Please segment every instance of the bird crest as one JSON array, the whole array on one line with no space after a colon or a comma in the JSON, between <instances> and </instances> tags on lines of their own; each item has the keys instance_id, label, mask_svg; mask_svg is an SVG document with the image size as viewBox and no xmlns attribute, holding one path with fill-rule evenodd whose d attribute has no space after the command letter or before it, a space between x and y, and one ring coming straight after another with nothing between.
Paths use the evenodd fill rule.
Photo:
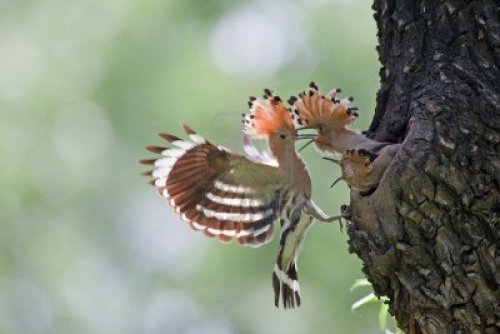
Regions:
<instances>
[{"instance_id":1,"label":"bird crest","mask_svg":"<svg viewBox=\"0 0 500 334\"><path fill-rule=\"evenodd\" d=\"M288 101L297 117L296 121L299 126L303 126L309 128L319 128L331 125L343 127L352 124L358 116L357 108L350 105L354 98L350 97L339 99L338 96L342 89L332 89L328 94L324 95L320 92L317 85L313 82L311 82L307 91L298 94L298 98L295 96L291 96Z\"/></svg>"},{"instance_id":2,"label":"bird crest","mask_svg":"<svg viewBox=\"0 0 500 334\"><path fill-rule=\"evenodd\" d=\"M294 118L289 108L286 107L279 96L273 94L269 89L265 89L264 92L263 99L258 98L251 96L248 103L249 107L249 112L243 115L244 133L252 137L265 137L276 133L285 131L296 135L296 130Z\"/></svg>"}]
</instances>

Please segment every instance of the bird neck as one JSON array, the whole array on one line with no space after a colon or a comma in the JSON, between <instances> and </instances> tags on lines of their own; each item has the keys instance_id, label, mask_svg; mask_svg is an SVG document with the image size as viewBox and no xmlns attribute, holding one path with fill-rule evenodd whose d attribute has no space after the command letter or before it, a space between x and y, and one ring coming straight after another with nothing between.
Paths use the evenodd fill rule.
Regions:
<instances>
[{"instance_id":1,"label":"bird neck","mask_svg":"<svg viewBox=\"0 0 500 334\"><path fill-rule=\"evenodd\" d=\"M361 146L365 146L369 147L376 143L374 141L368 138L361 133L357 131L350 129L346 127L338 127L331 130L328 136L327 140L329 145L331 145L332 149L337 152L342 153L349 149L352 149Z\"/></svg>"},{"instance_id":2,"label":"bird neck","mask_svg":"<svg viewBox=\"0 0 500 334\"><path fill-rule=\"evenodd\" d=\"M271 140L269 144L271 152L276 159L280 168L288 175L293 190L297 193L302 193L307 198L311 198L311 182L309 173L305 164L298 154L295 152L294 142L289 143L286 145L275 145Z\"/></svg>"}]
</instances>

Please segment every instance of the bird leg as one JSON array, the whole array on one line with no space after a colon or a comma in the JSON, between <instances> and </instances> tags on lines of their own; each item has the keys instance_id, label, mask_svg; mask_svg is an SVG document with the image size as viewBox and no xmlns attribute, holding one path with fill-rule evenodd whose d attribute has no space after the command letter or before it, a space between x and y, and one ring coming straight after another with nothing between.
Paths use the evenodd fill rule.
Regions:
<instances>
[{"instance_id":1,"label":"bird leg","mask_svg":"<svg viewBox=\"0 0 500 334\"><path fill-rule=\"evenodd\" d=\"M331 216L326 215L313 201L310 201L306 207L305 209L305 213L310 215L319 221L327 223L330 223L338 220L340 223L342 218L347 219L348 219L349 216L343 213L339 215Z\"/></svg>"}]
</instances>

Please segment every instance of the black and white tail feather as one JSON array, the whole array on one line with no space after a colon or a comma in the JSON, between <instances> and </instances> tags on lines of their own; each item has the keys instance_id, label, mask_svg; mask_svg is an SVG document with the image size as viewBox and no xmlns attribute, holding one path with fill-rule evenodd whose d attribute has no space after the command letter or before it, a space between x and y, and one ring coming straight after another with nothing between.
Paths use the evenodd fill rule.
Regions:
<instances>
[{"instance_id":1,"label":"black and white tail feather","mask_svg":"<svg viewBox=\"0 0 500 334\"><path fill-rule=\"evenodd\" d=\"M281 220L282 224L278 255L276 261L272 277L273 286L275 298L275 306L279 308L280 300L285 309L299 307L301 304L300 289L298 277L298 271L297 262L306 233L314 222L314 217L304 212L307 207L311 206L310 201L303 199L297 199L296 197L288 202L282 213L283 217Z\"/></svg>"}]
</instances>

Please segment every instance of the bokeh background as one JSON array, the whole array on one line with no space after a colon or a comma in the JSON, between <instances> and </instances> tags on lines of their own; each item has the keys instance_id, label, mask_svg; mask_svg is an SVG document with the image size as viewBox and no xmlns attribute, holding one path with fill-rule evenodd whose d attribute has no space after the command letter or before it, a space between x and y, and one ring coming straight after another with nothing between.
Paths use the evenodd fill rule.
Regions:
<instances>
[{"instance_id":1,"label":"bokeh background","mask_svg":"<svg viewBox=\"0 0 500 334\"><path fill-rule=\"evenodd\" d=\"M270 275L277 251L277 241L258 249L243 248L235 244L224 245L195 232L177 218L140 174L144 170L137 161L150 156L142 147L160 142L155 134L160 131L181 134L180 125L184 121L212 141L241 152L241 113L246 111L246 99L268 87L284 97L300 92L312 79L324 90L340 86L348 95L354 95L361 114L357 127L365 130L373 114L379 67L376 51L376 29L369 2L361 0L299 0L295 1L225 0L76 0L0 1L0 333L379 333L376 304L351 312L350 305L370 291L349 291L354 280L362 277L360 261L348 252L347 238L336 225L316 224L309 232L299 261L303 306L290 312L274 308ZM329 185L340 173L311 148L304 152L314 183L314 198L328 214L338 214L340 205L348 202L348 189L343 183L330 190Z\"/></svg>"}]
</instances>

